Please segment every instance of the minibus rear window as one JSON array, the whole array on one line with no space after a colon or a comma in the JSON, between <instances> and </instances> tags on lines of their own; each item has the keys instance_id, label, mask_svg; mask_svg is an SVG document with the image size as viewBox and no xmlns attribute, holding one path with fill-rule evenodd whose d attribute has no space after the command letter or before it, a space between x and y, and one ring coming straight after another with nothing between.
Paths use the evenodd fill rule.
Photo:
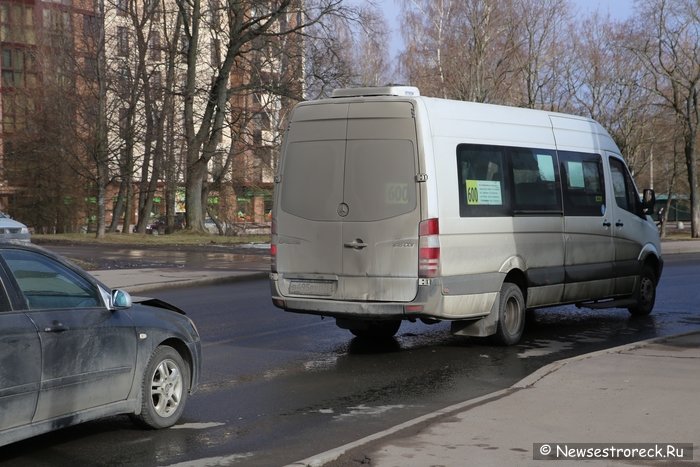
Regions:
<instances>
[{"instance_id":1,"label":"minibus rear window","mask_svg":"<svg viewBox=\"0 0 700 467\"><path fill-rule=\"evenodd\" d=\"M345 165L344 202L350 207L346 221L376 221L390 218L413 212L417 206L415 149L411 140L348 140Z\"/></svg>"},{"instance_id":2,"label":"minibus rear window","mask_svg":"<svg viewBox=\"0 0 700 467\"><path fill-rule=\"evenodd\" d=\"M286 212L309 220L320 221L338 220L337 208L343 200L343 181L345 140L336 141L318 141L289 143L282 173L283 180L281 198L281 208Z\"/></svg>"}]
</instances>

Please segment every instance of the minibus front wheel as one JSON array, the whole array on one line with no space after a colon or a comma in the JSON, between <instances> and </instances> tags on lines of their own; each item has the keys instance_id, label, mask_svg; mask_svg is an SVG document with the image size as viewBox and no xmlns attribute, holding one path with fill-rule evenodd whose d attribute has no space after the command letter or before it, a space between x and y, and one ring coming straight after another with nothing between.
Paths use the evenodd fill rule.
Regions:
<instances>
[{"instance_id":1,"label":"minibus front wheel","mask_svg":"<svg viewBox=\"0 0 700 467\"><path fill-rule=\"evenodd\" d=\"M643 268L640 276L638 282L634 297L636 301L636 304L628 308L629 312L634 316L645 316L651 313L655 303L657 278L654 270L651 265L646 264Z\"/></svg>"},{"instance_id":2,"label":"minibus front wheel","mask_svg":"<svg viewBox=\"0 0 700 467\"><path fill-rule=\"evenodd\" d=\"M526 308L523 293L519 286L510 282L504 282L499 295L498 323L496 333L492 337L493 341L500 345L513 345L519 342L522 336L524 329Z\"/></svg>"}]
</instances>

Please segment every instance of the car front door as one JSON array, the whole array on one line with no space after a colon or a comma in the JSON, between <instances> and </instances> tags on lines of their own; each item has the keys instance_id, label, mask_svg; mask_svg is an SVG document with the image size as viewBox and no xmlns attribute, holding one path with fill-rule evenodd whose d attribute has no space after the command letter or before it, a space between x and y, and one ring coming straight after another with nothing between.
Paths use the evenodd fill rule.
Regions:
<instances>
[{"instance_id":1,"label":"car front door","mask_svg":"<svg viewBox=\"0 0 700 467\"><path fill-rule=\"evenodd\" d=\"M0 432L13 428L29 424L32 420L36 406L41 376L41 349L38 333L33 323L23 311L13 311L4 286L5 276L0 284ZM0 445L5 444L1 441L4 435L0 434Z\"/></svg>"},{"instance_id":2,"label":"car front door","mask_svg":"<svg viewBox=\"0 0 700 467\"><path fill-rule=\"evenodd\" d=\"M18 298L36 327L41 341L41 383L34 420L39 421L74 413L114 402L125 400L128 396L133 382L137 347L134 325L127 311L118 310L112 311L107 308L97 287L78 273L55 260L38 252L8 249L3 251L2 256L13 275L21 294Z\"/></svg>"}]
</instances>

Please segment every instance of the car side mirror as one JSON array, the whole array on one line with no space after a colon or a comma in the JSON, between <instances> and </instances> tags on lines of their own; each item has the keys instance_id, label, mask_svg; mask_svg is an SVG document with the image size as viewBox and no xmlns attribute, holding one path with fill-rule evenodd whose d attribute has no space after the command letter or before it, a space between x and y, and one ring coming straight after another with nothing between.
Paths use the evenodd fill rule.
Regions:
<instances>
[{"instance_id":1,"label":"car side mirror","mask_svg":"<svg viewBox=\"0 0 700 467\"><path fill-rule=\"evenodd\" d=\"M642 213L645 215L651 215L653 211L656 200L655 193L653 189L644 189L642 197Z\"/></svg>"},{"instance_id":2,"label":"car side mirror","mask_svg":"<svg viewBox=\"0 0 700 467\"><path fill-rule=\"evenodd\" d=\"M117 290L112 291L112 305L114 309L124 309L132 307L132 301L131 297L129 293L125 291L120 289L115 289Z\"/></svg>"}]
</instances>

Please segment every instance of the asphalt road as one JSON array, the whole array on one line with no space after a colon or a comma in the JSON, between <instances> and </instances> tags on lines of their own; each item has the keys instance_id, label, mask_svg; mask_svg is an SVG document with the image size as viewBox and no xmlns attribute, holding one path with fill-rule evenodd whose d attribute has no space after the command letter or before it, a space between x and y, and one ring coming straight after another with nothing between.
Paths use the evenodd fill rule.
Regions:
<instances>
[{"instance_id":1,"label":"asphalt road","mask_svg":"<svg viewBox=\"0 0 700 467\"><path fill-rule=\"evenodd\" d=\"M668 256L653 315L643 319L631 319L625 310L579 310L570 306L532 312L529 316L522 344L507 348L491 346L479 340L451 336L447 325L404 324L395 340L380 346L365 345L334 325L334 320L283 312L271 306L267 281L261 281L164 291L151 294L179 305L195 320L203 338L204 370L200 390L190 400L180 425L173 429L147 432L132 425L128 417L115 417L86 424L0 448L0 465L70 466L79 465L229 465L266 466L283 465L338 446L443 407L509 386L550 361L653 337L700 329L700 266L700 254Z\"/></svg>"}]
</instances>

